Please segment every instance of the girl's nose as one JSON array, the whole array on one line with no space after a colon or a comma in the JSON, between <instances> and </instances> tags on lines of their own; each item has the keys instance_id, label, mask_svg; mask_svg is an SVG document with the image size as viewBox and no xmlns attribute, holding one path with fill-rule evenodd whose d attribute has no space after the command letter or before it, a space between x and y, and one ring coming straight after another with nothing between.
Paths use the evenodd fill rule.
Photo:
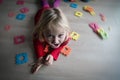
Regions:
<instances>
[{"instance_id":1,"label":"girl's nose","mask_svg":"<svg viewBox=\"0 0 120 80\"><path fill-rule=\"evenodd\" d=\"M58 44L59 42L59 38L55 37L53 40L53 44Z\"/></svg>"}]
</instances>

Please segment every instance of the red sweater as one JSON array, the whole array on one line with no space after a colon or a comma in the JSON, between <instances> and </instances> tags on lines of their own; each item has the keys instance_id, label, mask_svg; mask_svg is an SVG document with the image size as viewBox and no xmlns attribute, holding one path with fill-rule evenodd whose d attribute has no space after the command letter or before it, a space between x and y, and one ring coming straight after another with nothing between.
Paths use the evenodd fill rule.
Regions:
<instances>
[{"instance_id":1,"label":"red sweater","mask_svg":"<svg viewBox=\"0 0 120 80\"><path fill-rule=\"evenodd\" d=\"M49 45L45 42L42 42L38 39L34 39L36 40L33 40L35 51L38 58L41 57L47 56L45 55L48 54L44 51L46 46L47 45ZM68 39L68 40L63 43L62 43L60 47L55 49L51 49L53 50L49 52L52 52L50 54L53 56L54 60L57 60L61 50L66 44L67 46L67 42L68 43L70 39ZM49 7L45 7L41 9L40 9L35 16L35 26L39 20L41 15L44 10L49 9Z\"/></svg>"}]
</instances>

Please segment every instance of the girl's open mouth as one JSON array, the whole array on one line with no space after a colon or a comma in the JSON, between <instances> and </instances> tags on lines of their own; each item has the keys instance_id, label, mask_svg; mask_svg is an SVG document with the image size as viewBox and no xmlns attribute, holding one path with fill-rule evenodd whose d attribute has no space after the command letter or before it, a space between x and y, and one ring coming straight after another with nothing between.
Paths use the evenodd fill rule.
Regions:
<instances>
[{"instance_id":1,"label":"girl's open mouth","mask_svg":"<svg viewBox=\"0 0 120 80\"><path fill-rule=\"evenodd\" d=\"M53 48L58 48L59 46L59 44L53 44L53 46L52 44Z\"/></svg>"}]
</instances>

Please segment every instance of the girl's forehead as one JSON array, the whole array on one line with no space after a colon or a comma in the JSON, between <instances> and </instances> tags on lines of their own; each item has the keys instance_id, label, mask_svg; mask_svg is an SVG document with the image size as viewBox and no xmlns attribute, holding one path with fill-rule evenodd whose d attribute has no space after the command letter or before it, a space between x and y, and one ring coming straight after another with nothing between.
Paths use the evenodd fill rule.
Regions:
<instances>
[{"instance_id":1,"label":"girl's forehead","mask_svg":"<svg viewBox=\"0 0 120 80\"><path fill-rule=\"evenodd\" d=\"M54 27L56 28L51 28L47 29L47 33L55 34L59 34L64 33L66 32L64 28L60 27Z\"/></svg>"}]
</instances>

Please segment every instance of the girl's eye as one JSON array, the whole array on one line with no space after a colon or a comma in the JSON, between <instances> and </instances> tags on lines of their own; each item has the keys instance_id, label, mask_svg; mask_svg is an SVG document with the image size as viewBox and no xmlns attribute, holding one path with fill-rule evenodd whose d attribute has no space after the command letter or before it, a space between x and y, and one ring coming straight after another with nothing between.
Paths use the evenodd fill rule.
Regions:
<instances>
[{"instance_id":1,"label":"girl's eye","mask_svg":"<svg viewBox=\"0 0 120 80\"><path fill-rule=\"evenodd\" d=\"M52 35L50 34L48 34L47 37L52 37Z\"/></svg>"},{"instance_id":2,"label":"girl's eye","mask_svg":"<svg viewBox=\"0 0 120 80\"><path fill-rule=\"evenodd\" d=\"M63 35L64 34L60 34L59 36L58 34L58 37L62 37Z\"/></svg>"}]
</instances>

